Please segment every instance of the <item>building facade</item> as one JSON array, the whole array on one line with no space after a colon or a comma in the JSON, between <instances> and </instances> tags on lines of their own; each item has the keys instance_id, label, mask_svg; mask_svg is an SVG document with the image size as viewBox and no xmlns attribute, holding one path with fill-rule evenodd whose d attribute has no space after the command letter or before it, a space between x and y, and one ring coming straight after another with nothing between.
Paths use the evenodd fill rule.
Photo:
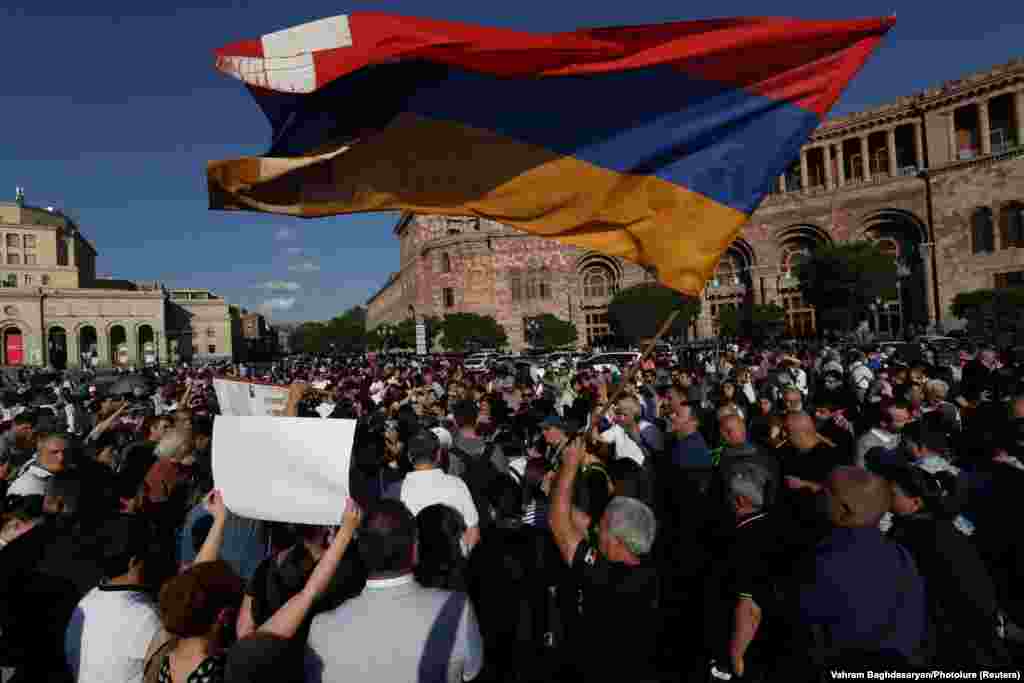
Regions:
<instances>
[{"instance_id":1,"label":"building facade","mask_svg":"<svg viewBox=\"0 0 1024 683\"><path fill-rule=\"evenodd\" d=\"M980 288L1024 286L1024 60L1018 60L869 110L824 122L725 254L702 296L702 310L691 331L695 337L715 336L719 312L751 298L755 303L775 303L785 308L789 334L807 336L826 325L802 299L792 269L818 245L864 239L880 241L897 262L900 277L896 298L876 303L875 324L882 333L900 334L907 326L954 328L963 324L951 318L950 306L957 293ZM423 316L465 311L493 315L506 327L513 349L525 346L524 318L546 311L576 323L582 346L607 333L607 304L616 290L645 280L646 272L633 264L564 246L476 218L404 215L394 230L400 244L400 268L368 302L368 327L409 317L409 305Z\"/></svg>"},{"instance_id":2,"label":"building facade","mask_svg":"<svg viewBox=\"0 0 1024 683\"><path fill-rule=\"evenodd\" d=\"M234 360L241 336L240 313L238 308L231 305L221 297L206 289L173 289L168 292L169 325L167 333L170 342L168 351L171 357L205 362L226 361Z\"/></svg>"},{"instance_id":3,"label":"building facade","mask_svg":"<svg viewBox=\"0 0 1024 683\"><path fill-rule=\"evenodd\" d=\"M206 300L168 291L158 283L141 283L96 277L96 248L83 236L74 220L56 209L27 206L20 191L14 203L0 203L0 365L19 366L83 367L134 366L149 363L232 357L232 330L226 302L206 291ZM203 337L204 348L191 342L208 332L215 319L215 337Z\"/></svg>"}]
</instances>

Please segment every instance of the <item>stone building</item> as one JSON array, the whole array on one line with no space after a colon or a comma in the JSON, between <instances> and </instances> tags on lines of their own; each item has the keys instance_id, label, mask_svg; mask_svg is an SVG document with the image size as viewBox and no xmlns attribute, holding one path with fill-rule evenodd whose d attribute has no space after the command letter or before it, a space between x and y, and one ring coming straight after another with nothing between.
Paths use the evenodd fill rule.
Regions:
<instances>
[{"instance_id":1,"label":"stone building","mask_svg":"<svg viewBox=\"0 0 1024 683\"><path fill-rule=\"evenodd\" d=\"M232 360L237 358L241 335L240 312L236 306L231 306L227 301L206 289L176 289L168 291L168 336L170 340L169 354L180 358L205 362Z\"/></svg>"},{"instance_id":2,"label":"stone building","mask_svg":"<svg viewBox=\"0 0 1024 683\"><path fill-rule=\"evenodd\" d=\"M83 235L73 219L57 209L27 206L19 189L17 201L0 205L0 365L52 366L56 368L117 365L126 366L201 358L232 358L233 327L226 302L207 292L205 301L165 290L161 285L96 277L96 249ZM203 347L191 342L201 331L210 341Z\"/></svg>"},{"instance_id":3,"label":"stone building","mask_svg":"<svg viewBox=\"0 0 1024 683\"><path fill-rule=\"evenodd\" d=\"M900 277L897 297L876 303L875 323L882 332L899 333L908 325L949 329L960 325L948 311L957 293L978 288L1024 286L1024 60L1018 60L869 110L825 121L802 149L800 159L783 175L723 258L703 295L703 307L692 331L698 337L715 335L720 310L740 305L749 294L755 303L776 303L786 308L789 333L811 335L819 325L814 310L803 303L792 270L816 245L862 239L880 240L897 261ZM410 304L424 316L462 310L492 314L505 325L514 349L523 347L523 317L546 311L576 322L583 345L607 330L606 305L613 291L645 279L644 271L630 264L525 235L485 220L405 215L394 229L400 243L400 268L368 302L368 325L406 318Z\"/></svg>"}]
</instances>

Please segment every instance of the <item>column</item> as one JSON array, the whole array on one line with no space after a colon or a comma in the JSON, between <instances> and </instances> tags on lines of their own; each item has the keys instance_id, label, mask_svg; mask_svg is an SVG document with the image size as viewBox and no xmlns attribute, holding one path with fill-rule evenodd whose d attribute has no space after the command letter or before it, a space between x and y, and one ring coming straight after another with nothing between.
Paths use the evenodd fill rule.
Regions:
<instances>
[{"instance_id":1,"label":"column","mask_svg":"<svg viewBox=\"0 0 1024 683\"><path fill-rule=\"evenodd\" d=\"M981 139L980 150L981 155L989 155L992 153L991 146L991 133L989 115L988 99L985 99L978 102L977 107L977 111L979 123L979 134Z\"/></svg>"},{"instance_id":2,"label":"column","mask_svg":"<svg viewBox=\"0 0 1024 683\"><path fill-rule=\"evenodd\" d=\"M862 160L863 176L864 182L870 181L871 177L868 136L864 136L860 138L860 143Z\"/></svg>"},{"instance_id":3,"label":"column","mask_svg":"<svg viewBox=\"0 0 1024 683\"><path fill-rule=\"evenodd\" d=\"M808 166L807 153L805 149L802 149L800 158L801 168L801 178L802 190L806 192L809 186L809 170Z\"/></svg>"},{"instance_id":4,"label":"column","mask_svg":"<svg viewBox=\"0 0 1024 683\"><path fill-rule=\"evenodd\" d=\"M924 168L923 142L921 125L919 121L913 122L914 138L914 152L915 166L920 170Z\"/></svg>"},{"instance_id":5,"label":"column","mask_svg":"<svg viewBox=\"0 0 1024 683\"><path fill-rule=\"evenodd\" d=\"M837 186L841 187L846 183L845 173L844 145L841 139L836 146L837 155L836 159L837 159L836 165L837 169Z\"/></svg>"},{"instance_id":6,"label":"column","mask_svg":"<svg viewBox=\"0 0 1024 683\"><path fill-rule=\"evenodd\" d=\"M138 369L141 360L138 353L138 335L134 325L126 322L124 325L126 336L125 342L128 346L128 365L134 365Z\"/></svg>"},{"instance_id":7,"label":"column","mask_svg":"<svg viewBox=\"0 0 1024 683\"><path fill-rule=\"evenodd\" d=\"M890 177L896 177L898 173L898 163L895 139L895 128L892 128L886 131L888 160L889 164L889 173Z\"/></svg>"},{"instance_id":8,"label":"column","mask_svg":"<svg viewBox=\"0 0 1024 683\"><path fill-rule=\"evenodd\" d=\"M82 364L79 346L79 336L74 327L69 325L68 329L66 329L66 343L67 359L66 364L68 368L80 368Z\"/></svg>"},{"instance_id":9,"label":"column","mask_svg":"<svg viewBox=\"0 0 1024 683\"><path fill-rule=\"evenodd\" d=\"M1016 125L1016 137L1015 142L1018 147L1024 146L1024 90L1015 93L1014 106Z\"/></svg>"},{"instance_id":10,"label":"column","mask_svg":"<svg viewBox=\"0 0 1024 683\"><path fill-rule=\"evenodd\" d=\"M835 182L831 160L831 145L827 145L822 148L825 172L825 183L828 190L832 190L835 189Z\"/></svg>"},{"instance_id":11,"label":"column","mask_svg":"<svg viewBox=\"0 0 1024 683\"><path fill-rule=\"evenodd\" d=\"M950 152L950 161L959 161L959 144L955 122L955 110L948 113L947 132L949 140Z\"/></svg>"}]
</instances>

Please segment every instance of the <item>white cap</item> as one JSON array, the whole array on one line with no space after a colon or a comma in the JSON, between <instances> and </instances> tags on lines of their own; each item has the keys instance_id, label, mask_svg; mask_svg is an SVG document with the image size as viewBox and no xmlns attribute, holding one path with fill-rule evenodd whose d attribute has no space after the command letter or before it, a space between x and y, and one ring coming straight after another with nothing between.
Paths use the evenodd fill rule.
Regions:
<instances>
[{"instance_id":1,"label":"white cap","mask_svg":"<svg viewBox=\"0 0 1024 683\"><path fill-rule=\"evenodd\" d=\"M451 433L442 427L434 427L431 431L437 436L441 446L443 449L447 450L451 448L453 441Z\"/></svg>"}]
</instances>

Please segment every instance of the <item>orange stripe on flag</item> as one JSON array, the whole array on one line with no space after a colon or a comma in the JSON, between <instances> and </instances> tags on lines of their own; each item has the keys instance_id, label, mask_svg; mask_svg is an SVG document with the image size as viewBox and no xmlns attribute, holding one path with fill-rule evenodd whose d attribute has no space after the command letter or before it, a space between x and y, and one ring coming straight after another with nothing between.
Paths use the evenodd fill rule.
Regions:
<instances>
[{"instance_id":1,"label":"orange stripe on flag","mask_svg":"<svg viewBox=\"0 0 1024 683\"><path fill-rule=\"evenodd\" d=\"M379 133L348 148L314 157L287 159L248 158L211 163L207 169L212 209L261 211L307 217L390 210L467 215L490 219L539 236L626 259L656 269L659 281L688 294L698 296L725 249L738 235L747 215L658 177L623 174L486 131L454 123L429 120L405 114Z\"/></svg>"}]
</instances>

